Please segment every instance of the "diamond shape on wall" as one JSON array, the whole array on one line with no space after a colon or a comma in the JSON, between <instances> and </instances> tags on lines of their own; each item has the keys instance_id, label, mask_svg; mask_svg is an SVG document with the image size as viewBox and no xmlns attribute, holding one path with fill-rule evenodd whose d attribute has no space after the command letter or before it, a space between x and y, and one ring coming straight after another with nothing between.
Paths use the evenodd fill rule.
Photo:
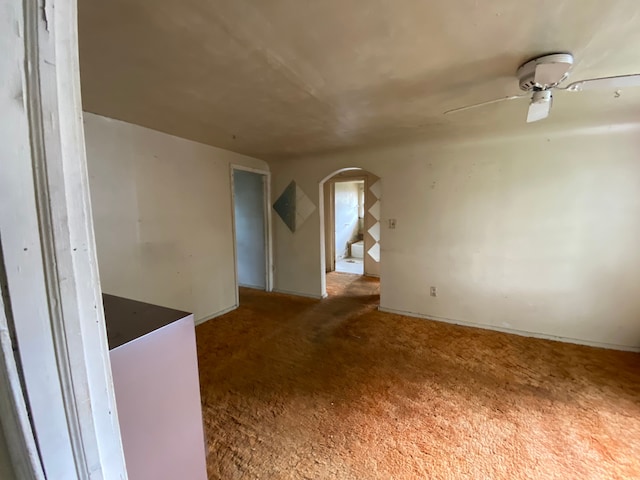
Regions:
<instances>
[{"instance_id":1,"label":"diamond shape on wall","mask_svg":"<svg viewBox=\"0 0 640 480\"><path fill-rule=\"evenodd\" d=\"M314 211L316 207L313 203L300 187L293 180L274 203L273 208L291 231L295 232Z\"/></svg>"},{"instance_id":2,"label":"diamond shape on wall","mask_svg":"<svg viewBox=\"0 0 640 480\"><path fill-rule=\"evenodd\" d=\"M379 242L380 238L380 222L376 222L373 226L368 229L368 233L373 237L376 242Z\"/></svg>"},{"instance_id":3,"label":"diamond shape on wall","mask_svg":"<svg viewBox=\"0 0 640 480\"><path fill-rule=\"evenodd\" d=\"M292 232L295 232L296 193L296 185L293 180L286 188L278 198L274 204L273 207L276 212Z\"/></svg>"},{"instance_id":4,"label":"diamond shape on wall","mask_svg":"<svg viewBox=\"0 0 640 480\"><path fill-rule=\"evenodd\" d=\"M300 228L301 226L306 220L314 211L316 207L313 203L300 187L296 185L296 215L295 219L296 223L296 229Z\"/></svg>"},{"instance_id":5,"label":"diamond shape on wall","mask_svg":"<svg viewBox=\"0 0 640 480\"><path fill-rule=\"evenodd\" d=\"M368 251L367 253L377 262L381 261L380 260L380 244L376 242Z\"/></svg>"},{"instance_id":6,"label":"diamond shape on wall","mask_svg":"<svg viewBox=\"0 0 640 480\"><path fill-rule=\"evenodd\" d=\"M376 220L380 220L380 210L381 206L380 201L376 201L375 204L370 207L369 212Z\"/></svg>"}]
</instances>

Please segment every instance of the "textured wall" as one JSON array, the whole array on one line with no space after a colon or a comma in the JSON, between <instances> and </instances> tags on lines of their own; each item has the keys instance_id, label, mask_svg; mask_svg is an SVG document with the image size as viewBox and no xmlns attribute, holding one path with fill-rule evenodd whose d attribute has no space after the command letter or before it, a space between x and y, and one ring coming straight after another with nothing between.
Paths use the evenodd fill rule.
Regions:
<instances>
[{"instance_id":1,"label":"textured wall","mask_svg":"<svg viewBox=\"0 0 640 480\"><path fill-rule=\"evenodd\" d=\"M485 142L446 144L417 144L346 152L272 164L275 192L293 179L318 202L318 182L338 168L361 167L381 177L383 188L381 246L381 308L494 328L562 337L583 342L640 348L640 300L635 289L640 282L640 251L637 247L640 231L640 127L627 125L577 131L562 131L553 135L495 139ZM275 227L276 287L309 295L321 294L319 219L317 212L294 236ZM396 230L387 229L389 218L397 219ZM438 287L438 297L429 297L429 286Z\"/></svg>"},{"instance_id":2,"label":"textured wall","mask_svg":"<svg viewBox=\"0 0 640 480\"><path fill-rule=\"evenodd\" d=\"M265 162L123 122L85 113L85 130L93 212L102 287L105 292L125 297L194 312L196 320L206 318L235 305L235 271L233 247L230 163L265 169Z\"/></svg>"},{"instance_id":3,"label":"textured wall","mask_svg":"<svg viewBox=\"0 0 640 480\"><path fill-rule=\"evenodd\" d=\"M8 447L5 437L0 424L0 477L4 480L13 480L17 478L14 472L9 454Z\"/></svg>"}]
</instances>

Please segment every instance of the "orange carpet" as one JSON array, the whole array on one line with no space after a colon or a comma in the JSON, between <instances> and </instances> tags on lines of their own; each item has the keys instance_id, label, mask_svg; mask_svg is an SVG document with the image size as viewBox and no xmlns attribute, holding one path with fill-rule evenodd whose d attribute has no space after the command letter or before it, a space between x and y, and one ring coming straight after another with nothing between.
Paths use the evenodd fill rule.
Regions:
<instances>
[{"instance_id":1,"label":"orange carpet","mask_svg":"<svg viewBox=\"0 0 640 480\"><path fill-rule=\"evenodd\" d=\"M330 297L322 301L242 289L239 309L197 327L203 410L208 448L209 479L559 479L640 478L640 355L528 338L377 312L378 285L375 280L344 274L331 274L328 280Z\"/></svg>"}]
</instances>

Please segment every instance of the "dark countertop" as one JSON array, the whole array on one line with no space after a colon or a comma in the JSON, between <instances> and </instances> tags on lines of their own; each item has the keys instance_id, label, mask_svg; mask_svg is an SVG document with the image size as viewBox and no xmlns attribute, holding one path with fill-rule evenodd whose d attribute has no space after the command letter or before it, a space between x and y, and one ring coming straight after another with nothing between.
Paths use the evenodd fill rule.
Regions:
<instances>
[{"instance_id":1,"label":"dark countertop","mask_svg":"<svg viewBox=\"0 0 640 480\"><path fill-rule=\"evenodd\" d=\"M149 333L190 315L190 313L124 298L102 293L103 300L109 348L111 350L143 336Z\"/></svg>"}]
</instances>

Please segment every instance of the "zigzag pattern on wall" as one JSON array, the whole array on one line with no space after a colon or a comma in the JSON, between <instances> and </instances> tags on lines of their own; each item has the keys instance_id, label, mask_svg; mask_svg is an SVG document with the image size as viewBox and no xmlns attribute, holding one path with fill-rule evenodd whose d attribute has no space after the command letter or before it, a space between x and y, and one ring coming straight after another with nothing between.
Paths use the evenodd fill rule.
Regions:
<instances>
[{"instance_id":1,"label":"zigzag pattern on wall","mask_svg":"<svg viewBox=\"0 0 640 480\"><path fill-rule=\"evenodd\" d=\"M376 221L367 231L371 237L375 240L374 244L368 249L367 254L376 262L380 262L380 224L381 186L380 180L378 180L369 187L369 191L376 200L368 211Z\"/></svg>"}]
</instances>

